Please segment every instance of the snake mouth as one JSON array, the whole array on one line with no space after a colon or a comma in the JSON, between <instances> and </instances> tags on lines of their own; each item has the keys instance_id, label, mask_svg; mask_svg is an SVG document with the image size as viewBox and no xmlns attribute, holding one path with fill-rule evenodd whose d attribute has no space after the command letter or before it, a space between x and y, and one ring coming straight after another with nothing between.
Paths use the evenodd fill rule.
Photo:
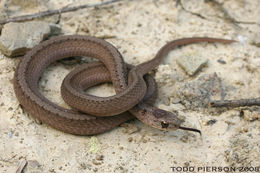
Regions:
<instances>
[{"instance_id":1,"label":"snake mouth","mask_svg":"<svg viewBox=\"0 0 260 173\"><path fill-rule=\"evenodd\" d=\"M190 131L196 132L200 134L201 136L201 131L197 129L193 128L191 128L179 126L179 129Z\"/></svg>"}]
</instances>

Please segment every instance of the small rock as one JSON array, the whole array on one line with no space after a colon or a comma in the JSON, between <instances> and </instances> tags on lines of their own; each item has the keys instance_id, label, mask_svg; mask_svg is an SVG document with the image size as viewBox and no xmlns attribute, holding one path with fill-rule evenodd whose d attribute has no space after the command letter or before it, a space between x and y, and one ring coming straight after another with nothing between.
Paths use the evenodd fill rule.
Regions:
<instances>
[{"instance_id":1,"label":"small rock","mask_svg":"<svg viewBox=\"0 0 260 173\"><path fill-rule=\"evenodd\" d=\"M30 49L41 42L43 40L47 38L51 33L53 30L56 34L60 31L56 25L50 25L49 23L37 21L29 21L31 22L19 23L9 23L3 26L2 33L0 37L0 48L3 54L14 57L14 56L18 56L23 55Z\"/></svg>"},{"instance_id":2,"label":"small rock","mask_svg":"<svg viewBox=\"0 0 260 173\"><path fill-rule=\"evenodd\" d=\"M183 83L179 85L175 95L180 99L185 108L194 109L198 108L207 107L209 103L212 98L222 98L223 92L224 91L225 91L224 87L220 80L216 74L212 74L210 75L203 75L197 79L184 83Z\"/></svg>"},{"instance_id":3,"label":"small rock","mask_svg":"<svg viewBox=\"0 0 260 173\"><path fill-rule=\"evenodd\" d=\"M190 55L183 56L182 58L177 59L177 63L188 73L188 75L192 76L194 75L206 65L208 61L208 59L195 55L190 54Z\"/></svg>"},{"instance_id":4,"label":"small rock","mask_svg":"<svg viewBox=\"0 0 260 173\"><path fill-rule=\"evenodd\" d=\"M221 64L226 64L226 61L219 59L216 61Z\"/></svg>"},{"instance_id":5,"label":"small rock","mask_svg":"<svg viewBox=\"0 0 260 173\"><path fill-rule=\"evenodd\" d=\"M186 143L188 142L188 136L186 134L185 136L183 136L179 139L183 142Z\"/></svg>"},{"instance_id":6,"label":"small rock","mask_svg":"<svg viewBox=\"0 0 260 173\"><path fill-rule=\"evenodd\" d=\"M133 141L133 137L129 137L128 140L128 142L132 142Z\"/></svg>"},{"instance_id":7,"label":"small rock","mask_svg":"<svg viewBox=\"0 0 260 173\"><path fill-rule=\"evenodd\" d=\"M147 143L149 141L147 139L143 139L142 141L143 143Z\"/></svg>"},{"instance_id":8,"label":"small rock","mask_svg":"<svg viewBox=\"0 0 260 173\"><path fill-rule=\"evenodd\" d=\"M98 160L93 159L92 162L94 165L101 165L103 163L101 162L96 161Z\"/></svg>"},{"instance_id":9,"label":"small rock","mask_svg":"<svg viewBox=\"0 0 260 173\"><path fill-rule=\"evenodd\" d=\"M51 34L54 35L59 35L61 33L61 29L60 25L51 23L49 25L51 30Z\"/></svg>"},{"instance_id":10,"label":"small rock","mask_svg":"<svg viewBox=\"0 0 260 173\"><path fill-rule=\"evenodd\" d=\"M34 160L28 160L27 165L24 169L23 172L26 173L39 173L43 172L43 170L41 166L38 161Z\"/></svg>"},{"instance_id":11,"label":"small rock","mask_svg":"<svg viewBox=\"0 0 260 173\"><path fill-rule=\"evenodd\" d=\"M97 160L101 161L104 160L104 155L97 155L96 157L96 161Z\"/></svg>"},{"instance_id":12,"label":"small rock","mask_svg":"<svg viewBox=\"0 0 260 173\"><path fill-rule=\"evenodd\" d=\"M213 120L209 120L206 124L208 125L212 125L216 123L218 121L215 119L211 119Z\"/></svg>"},{"instance_id":13,"label":"small rock","mask_svg":"<svg viewBox=\"0 0 260 173\"><path fill-rule=\"evenodd\" d=\"M259 120L260 118L260 114L256 112L248 110L243 110L244 119L247 121L252 121Z\"/></svg>"}]
</instances>

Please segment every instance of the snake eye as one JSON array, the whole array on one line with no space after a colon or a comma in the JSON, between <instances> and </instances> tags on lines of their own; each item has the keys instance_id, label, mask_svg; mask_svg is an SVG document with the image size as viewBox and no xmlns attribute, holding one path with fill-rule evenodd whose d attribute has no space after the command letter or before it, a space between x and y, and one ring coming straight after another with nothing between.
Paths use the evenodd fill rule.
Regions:
<instances>
[{"instance_id":1,"label":"snake eye","mask_svg":"<svg viewBox=\"0 0 260 173\"><path fill-rule=\"evenodd\" d=\"M161 122L161 126L162 128L166 128L170 125L164 121Z\"/></svg>"}]
</instances>

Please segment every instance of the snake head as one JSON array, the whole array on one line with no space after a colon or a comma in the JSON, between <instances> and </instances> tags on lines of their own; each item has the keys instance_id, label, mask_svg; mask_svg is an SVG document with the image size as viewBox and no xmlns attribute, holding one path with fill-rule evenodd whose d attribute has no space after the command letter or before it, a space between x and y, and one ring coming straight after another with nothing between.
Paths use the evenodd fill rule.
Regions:
<instances>
[{"instance_id":1,"label":"snake head","mask_svg":"<svg viewBox=\"0 0 260 173\"><path fill-rule=\"evenodd\" d=\"M158 121L153 122L156 123L154 127L158 128L162 130L175 130L180 129L190 131L196 132L200 134L201 136L201 131L197 129L185 127L181 126L182 121L179 119L178 118L177 113L175 113L167 111L161 109L157 109L153 111L153 115L156 117Z\"/></svg>"},{"instance_id":2,"label":"snake head","mask_svg":"<svg viewBox=\"0 0 260 173\"><path fill-rule=\"evenodd\" d=\"M157 109L152 112L156 119L158 120L153 123L156 123L155 126L157 128L168 131L169 130L174 130L179 129L180 125L182 122L178 119L177 114L178 113L174 113L160 109Z\"/></svg>"},{"instance_id":3,"label":"snake head","mask_svg":"<svg viewBox=\"0 0 260 173\"><path fill-rule=\"evenodd\" d=\"M133 111L134 115L136 115L137 118L146 124L148 124L148 125L158 129L167 131L180 129L190 131L196 132L201 134L200 130L192 128L185 127L181 126L182 121L178 118L178 116L176 112L171 112L164 110L160 109L156 107L151 106L144 103L140 103L138 104L139 108L137 112Z\"/></svg>"}]
</instances>

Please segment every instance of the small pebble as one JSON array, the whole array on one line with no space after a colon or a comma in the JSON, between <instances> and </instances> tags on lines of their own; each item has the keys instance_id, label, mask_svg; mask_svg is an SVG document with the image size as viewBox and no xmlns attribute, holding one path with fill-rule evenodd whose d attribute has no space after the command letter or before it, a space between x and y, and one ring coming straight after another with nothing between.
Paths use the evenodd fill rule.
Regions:
<instances>
[{"instance_id":1,"label":"small pebble","mask_svg":"<svg viewBox=\"0 0 260 173\"><path fill-rule=\"evenodd\" d=\"M132 142L133 141L133 137L129 137L128 140L128 142Z\"/></svg>"},{"instance_id":2,"label":"small pebble","mask_svg":"<svg viewBox=\"0 0 260 173\"><path fill-rule=\"evenodd\" d=\"M183 58L178 58L177 61L178 65L179 65L186 71L188 75L192 76L196 74L199 71L207 64L208 60L208 59L205 58L200 56L194 55L190 54L192 55L188 55L181 57Z\"/></svg>"},{"instance_id":3,"label":"small pebble","mask_svg":"<svg viewBox=\"0 0 260 173\"><path fill-rule=\"evenodd\" d=\"M102 155L98 155L95 157L97 158L95 159L100 161L104 159L104 156Z\"/></svg>"},{"instance_id":4,"label":"small pebble","mask_svg":"<svg viewBox=\"0 0 260 173\"><path fill-rule=\"evenodd\" d=\"M4 25L1 33L0 40L0 49L4 55L11 56L11 57L23 55L30 49L41 42L43 40L47 38L51 33L55 31L57 34L58 30L56 25L54 25L50 26L50 24L46 22L36 21L28 21L30 22L16 23L12 22Z\"/></svg>"},{"instance_id":5,"label":"small pebble","mask_svg":"<svg viewBox=\"0 0 260 173\"><path fill-rule=\"evenodd\" d=\"M185 143L187 143L188 139L188 136L186 135L182 137L181 136L180 140Z\"/></svg>"},{"instance_id":6,"label":"small pebble","mask_svg":"<svg viewBox=\"0 0 260 173\"><path fill-rule=\"evenodd\" d=\"M213 120L209 120L206 124L208 125L212 125L216 123L218 121L215 119L211 119Z\"/></svg>"},{"instance_id":7,"label":"small pebble","mask_svg":"<svg viewBox=\"0 0 260 173\"><path fill-rule=\"evenodd\" d=\"M101 165L103 163L101 162L96 161L98 160L93 159L92 162L94 165Z\"/></svg>"},{"instance_id":8,"label":"small pebble","mask_svg":"<svg viewBox=\"0 0 260 173\"><path fill-rule=\"evenodd\" d=\"M219 63L222 64L226 64L226 61L220 59L216 61Z\"/></svg>"},{"instance_id":9,"label":"small pebble","mask_svg":"<svg viewBox=\"0 0 260 173\"><path fill-rule=\"evenodd\" d=\"M147 143L147 139L143 139L142 141L143 143Z\"/></svg>"}]
</instances>

